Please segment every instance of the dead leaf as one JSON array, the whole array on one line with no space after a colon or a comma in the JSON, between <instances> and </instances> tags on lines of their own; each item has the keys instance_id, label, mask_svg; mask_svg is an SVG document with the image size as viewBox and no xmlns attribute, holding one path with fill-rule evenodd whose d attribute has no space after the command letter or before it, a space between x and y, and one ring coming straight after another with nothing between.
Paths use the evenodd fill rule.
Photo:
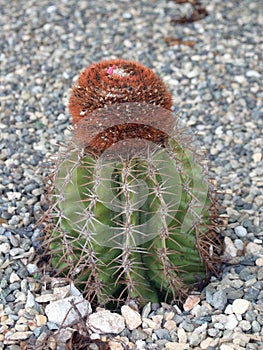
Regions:
<instances>
[{"instance_id":1,"label":"dead leaf","mask_svg":"<svg viewBox=\"0 0 263 350\"><path fill-rule=\"evenodd\" d=\"M77 330L72 335L70 339L66 342L66 350L86 350L93 349L89 346L92 344L96 344L97 345L99 350L110 350L109 344L98 339L94 340L90 339L89 335L84 335L80 334Z\"/></svg>"},{"instance_id":2,"label":"dead leaf","mask_svg":"<svg viewBox=\"0 0 263 350\"><path fill-rule=\"evenodd\" d=\"M2 218L0 218L0 225L3 224L7 224L8 221L6 219Z\"/></svg>"},{"instance_id":3,"label":"dead leaf","mask_svg":"<svg viewBox=\"0 0 263 350\"><path fill-rule=\"evenodd\" d=\"M166 43L170 46L182 45L192 47L197 43L193 40L186 40L180 39L169 37L168 37L164 39Z\"/></svg>"}]
</instances>

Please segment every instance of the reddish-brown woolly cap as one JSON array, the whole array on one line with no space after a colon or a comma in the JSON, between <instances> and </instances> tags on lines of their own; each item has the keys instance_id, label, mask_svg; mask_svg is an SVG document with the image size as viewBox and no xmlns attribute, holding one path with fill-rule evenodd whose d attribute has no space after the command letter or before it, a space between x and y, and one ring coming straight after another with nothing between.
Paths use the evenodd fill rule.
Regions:
<instances>
[{"instance_id":1,"label":"reddish-brown woolly cap","mask_svg":"<svg viewBox=\"0 0 263 350\"><path fill-rule=\"evenodd\" d=\"M72 116L72 123L75 124L80 120L91 112L106 105L128 102L144 102L148 104L158 105L166 109L171 110L172 104L172 97L166 86L156 74L150 69L136 62L118 59L116 60L111 60L93 64L87 68L81 73L77 82L73 89L70 99L69 105L69 109Z\"/></svg>"}]
</instances>

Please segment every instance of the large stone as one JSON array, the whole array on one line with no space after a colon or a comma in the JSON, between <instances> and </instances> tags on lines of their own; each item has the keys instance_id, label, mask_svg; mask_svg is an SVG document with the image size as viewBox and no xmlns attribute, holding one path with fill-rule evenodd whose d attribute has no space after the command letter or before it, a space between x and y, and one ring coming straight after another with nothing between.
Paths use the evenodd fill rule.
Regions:
<instances>
[{"instance_id":1,"label":"large stone","mask_svg":"<svg viewBox=\"0 0 263 350\"><path fill-rule=\"evenodd\" d=\"M91 307L87 300L86 300L81 296L72 296L67 298L59 300L52 302L46 306L45 311L49 321L59 325L67 326L75 323L79 321L80 316L83 317L90 313L91 313Z\"/></svg>"},{"instance_id":2,"label":"large stone","mask_svg":"<svg viewBox=\"0 0 263 350\"><path fill-rule=\"evenodd\" d=\"M124 318L120 315L116 313L111 313L111 312L107 310L103 310L97 312L90 315L87 321L87 326L97 333L102 334L110 333L117 334L121 333L125 328L125 322Z\"/></svg>"}]
</instances>

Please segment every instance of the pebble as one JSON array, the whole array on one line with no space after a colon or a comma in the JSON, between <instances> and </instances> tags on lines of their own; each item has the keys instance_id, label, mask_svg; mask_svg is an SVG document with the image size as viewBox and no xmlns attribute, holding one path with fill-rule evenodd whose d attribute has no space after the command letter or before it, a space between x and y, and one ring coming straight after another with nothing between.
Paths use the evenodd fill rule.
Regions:
<instances>
[{"instance_id":1,"label":"pebble","mask_svg":"<svg viewBox=\"0 0 263 350\"><path fill-rule=\"evenodd\" d=\"M246 247L246 255L250 256L254 257L252 256L256 256L262 252L263 252L263 248L262 245L259 245L255 243L251 242L249 242Z\"/></svg>"},{"instance_id":2,"label":"pebble","mask_svg":"<svg viewBox=\"0 0 263 350\"><path fill-rule=\"evenodd\" d=\"M101 334L111 333L116 334L118 334L122 332L125 328L125 322L124 318L120 315L116 313L113 313L108 310L103 310L97 312L90 315L87 321L87 326L93 330Z\"/></svg>"},{"instance_id":3,"label":"pebble","mask_svg":"<svg viewBox=\"0 0 263 350\"><path fill-rule=\"evenodd\" d=\"M179 338L179 343L186 343L187 341L187 336L185 330L182 328L178 328L177 332L178 340Z\"/></svg>"},{"instance_id":4,"label":"pebble","mask_svg":"<svg viewBox=\"0 0 263 350\"><path fill-rule=\"evenodd\" d=\"M238 226L234 228L234 230L237 236L242 238L246 237L247 233L247 231L245 227L241 226Z\"/></svg>"},{"instance_id":5,"label":"pebble","mask_svg":"<svg viewBox=\"0 0 263 350\"><path fill-rule=\"evenodd\" d=\"M232 305L233 314L234 312L236 315L240 315L245 313L249 308L251 304L248 300L242 299L235 299Z\"/></svg>"},{"instance_id":6,"label":"pebble","mask_svg":"<svg viewBox=\"0 0 263 350\"><path fill-rule=\"evenodd\" d=\"M32 275L37 272L38 272L39 269L37 265L32 263L26 265L28 266L26 267L30 275Z\"/></svg>"},{"instance_id":7,"label":"pebble","mask_svg":"<svg viewBox=\"0 0 263 350\"><path fill-rule=\"evenodd\" d=\"M213 305L216 309L223 310L224 310L225 307L227 303L227 296L225 291L224 290L220 290L213 294L212 306Z\"/></svg>"},{"instance_id":8,"label":"pebble","mask_svg":"<svg viewBox=\"0 0 263 350\"><path fill-rule=\"evenodd\" d=\"M260 78L261 76L259 72L252 70L250 70L246 72L246 76L249 77L251 77Z\"/></svg>"},{"instance_id":9,"label":"pebble","mask_svg":"<svg viewBox=\"0 0 263 350\"><path fill-rule=\"evenodd\" d=\"M14 333L10 335L9 335L6 337L8 341L22 340L28 339L32 334L34 332L29 331L23 332L19 331Z\"/></svg>"},{"instance_id":10,"label":"pebble","mask_svg":"<svg viewBox=\"0 0 263 350\"><path fill-rule=\"evenodd\" d=\"M140 326L142 322L140 314L136 311L134 310L130 307L126 305L123 305L121 308L121 313L125 320L127 326L129 330L132 330Z\"/></svg>"},{"instance_id":11,"label":"pebble","mask_svg":"<svg viewBox=\"0 0 263 350\"><path fill-rule=\"evenodd\" d=\"M193 309L193 307L199 303L201 299L200 298L198 295L189 295L186 300L184 304L183 303L183 307L184 311L191 311L189 310Z\"/></svg>"},{"instance_id":12,"label":"pebble","mask_svg":"<svg viewBox=\"0 0 263 350\"><path fill-rule=\"evenodd\" d=\"M263 267L263 258L260 258L256 259L256 263L255 261L256 265L256 266L261 267Z\"/></svg>"},{"instance_id":13,"label":"pebble","mask_svg":"<svg viewBox=\"0 0 263 350\"><path fill-rule=\"evenodd\" d=\"M233 242L230 237L225 237L224 240L225 249L224 253L225 255L228 259L235 258L237 256L237 252L238 250L235 246Z\"/></svg>"},{"instance_id":14,"label":"pebble","mask_svg":"<svg viewBox=\"0 0 263 350\"><path fill-rule=\"evenodd\" d=\"M165 344L165 349L168 350L189 350L189 345L175 342L169 342Z\"/></svg>"},{"instance_id":15,"label":"pebble","mask_svg":"<svg viewBox=\"0 0 263 350\"><path fill-rule=\"evenodd\" d=\"M225 329L229 330L233 330L237 327L238 323L238 321L235 315L233 314L231 314L227 316L225 326L224 324Z\"/></svg>"}]
</instances>

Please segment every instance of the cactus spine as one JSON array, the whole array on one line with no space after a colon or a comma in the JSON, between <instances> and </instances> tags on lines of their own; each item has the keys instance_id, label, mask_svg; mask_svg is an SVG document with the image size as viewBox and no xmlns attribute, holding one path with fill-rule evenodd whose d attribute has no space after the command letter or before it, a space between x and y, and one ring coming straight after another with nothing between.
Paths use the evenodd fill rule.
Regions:
<instances>
[{"instance_id":1,"label":"cactus spine","mask_svg":"<svg viewBox=\"0 0 263 350\"><path fill-rule=\"evenodd\" d=\"M72 143L59 155L52 179L53 204L49 212L53 219L53 225L49 226L45 241L50 253L52 266L60 273L74 279L91 301L94 297L100 305L110 301L134 299L141 303L163 300L171 301L184 298L188 291L218 269L220 246L214 223L216 212L212 190L204 177L204 172L200 156L193 148L188 134L176 124L171 111L171 96L162 82L152 71L134 62L115 60L92 65L83 72L73 90L69 107L72 114L74 127Z\"/></svg>"}]
</instances>

